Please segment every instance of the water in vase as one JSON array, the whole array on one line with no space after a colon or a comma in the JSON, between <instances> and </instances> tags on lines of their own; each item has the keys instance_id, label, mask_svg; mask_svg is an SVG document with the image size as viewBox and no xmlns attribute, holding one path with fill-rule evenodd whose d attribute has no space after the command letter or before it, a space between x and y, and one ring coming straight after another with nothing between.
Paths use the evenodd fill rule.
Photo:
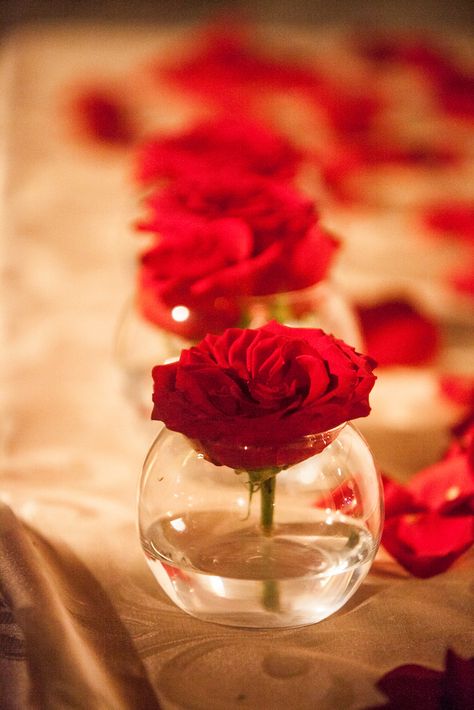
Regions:
<instances>
[{"instance_id":1,"label":"water in vase","mask_svg":"<svg viewBox=\"0 0 474 710\"><path fill-rule=\"evenodd\" d=\"M300 522L282 519L276 522L271 536L264 536L257 521L245 520L227 511L194 511L159 519L148 528L142 542L150 567L162 587L178 606L199 618L229 625L267 627L310 624L322 620L340 608L352 595L366 575L376 550L376 542L368 530L347 517L337 514L331 519L322 511L312 511L310 519Z\"/></svg>"}]
</instances>

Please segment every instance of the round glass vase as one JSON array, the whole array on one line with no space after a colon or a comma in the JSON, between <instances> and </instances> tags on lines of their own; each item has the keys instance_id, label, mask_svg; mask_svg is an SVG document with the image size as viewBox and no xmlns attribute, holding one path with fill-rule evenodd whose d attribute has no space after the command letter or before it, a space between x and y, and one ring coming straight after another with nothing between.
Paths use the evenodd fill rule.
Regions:
<instances>
[{"instance_id":1,"label":"round glass vase","mask_svg":"<svg viewBox=\"0 0 474 710\"><path fill-rule=\"evenodd\" d=\"M383 503L381 481L367 443L350 422L329 431L308 436L289 445L271 447L272 460L300 462L284 467L248 471L213 464L182 435L163 428L151 448L145 462L139 488L139 527L142 547L151 570L164 591L179 608L202 620L234 626L263 628L301 626L321 621L341 608L355 592L367 574L378 548L383 520ZM232 449L236 459L247 460L252 448L243 446ZM255 453L259 457L267 453L260 449Z\"/></svg>"},{"instance_id":2,"label":"round glass vase","mask_svg":"<svg viewBox=\"0 0 474 710\"><path fill-rule=\"evenodd\" d=\"M343 340L357 349L363 347L358 322L350 305L329 282L325 281L306 289L264 296L239 298L236 306L241 315L238 327L258 328L271 320L275 320L286 325L319 328ZM141 415L150 418L152 384L151 367L177 359L182 349L190 347L194 342L159 327L142 316L134 299L130 299L120 316L115 339L115 359L123 376L125 393ZM177 305L170 310L170 316L180 323L194 317L186 307Z\"/></svg>"}]
</instances>

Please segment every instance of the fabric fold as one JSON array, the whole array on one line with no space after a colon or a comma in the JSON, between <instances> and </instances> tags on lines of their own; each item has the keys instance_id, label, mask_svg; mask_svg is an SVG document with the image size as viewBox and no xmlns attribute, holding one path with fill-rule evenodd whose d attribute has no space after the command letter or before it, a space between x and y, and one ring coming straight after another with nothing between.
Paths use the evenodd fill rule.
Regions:
<instances>
[{"instance_id":1,"label":"fabric fold","mask_svg":"<svg viewBox=\"0 0 474 710\"><path fill-rule=\"evenodd\" d=\"M5 624L0 623L0 655L3 664L7 656L10 663L25 665L25 673L19 673L15 664L8 673L8 688L0 687L0 706L5 710L22 707L56 710L75 708L126 710L137 707L153 710L160 707L158 701L146 677L145 670L123 625L104 591L82 563L70 554L67 559L42 538L24 527L8 507L0 503L0 591L3 601L1 621L9 621L10 633L3 633ZM23 646L24 654L13 656L7 652L12 648L12 637L17 639L16 647ZM92 609L93 616L87 613Z\"/></svg>"}]
</instances>

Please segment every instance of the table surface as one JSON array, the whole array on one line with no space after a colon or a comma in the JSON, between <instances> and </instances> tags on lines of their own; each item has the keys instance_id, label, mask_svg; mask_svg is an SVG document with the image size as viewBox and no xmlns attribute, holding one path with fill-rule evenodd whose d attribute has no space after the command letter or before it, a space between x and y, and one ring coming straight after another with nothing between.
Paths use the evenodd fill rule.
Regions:
<instances>
[{"instance_id":1,"label":"table surface","mask_svg":"<svg viewBox=\"0 0 474 710\"><path fill-rule=\"evenodd\" d=\"M0 479L0 649L0 707L5 708L184 708L361 709L384 700L373 686L386 671L408 662L442 669L447 647L466 657L473 655L474 641L472 630L474 551L468 552L447 572L426 580L413 579L382 551L366 581L346 607L323 623L298 629L253 631L224 627L198 621L178 610L158 588L144 561L136 531L136 487L144 456L156 433L157 424L140 419L124 397L120 373L113 361L113 341L118 315L130 289L135 249L129 226L136 215L136 200L128 176L129 155L86 148L73 138L61 117L63 91L79 77L94 77L98 68L118 77L175 41L172 31L132 28L70 30L66 28L32 28L5 39L1 74L3 163L2 242L5 265L4 292L3 416L0 421L4 466Z\"/></svg>"}]
</instances>

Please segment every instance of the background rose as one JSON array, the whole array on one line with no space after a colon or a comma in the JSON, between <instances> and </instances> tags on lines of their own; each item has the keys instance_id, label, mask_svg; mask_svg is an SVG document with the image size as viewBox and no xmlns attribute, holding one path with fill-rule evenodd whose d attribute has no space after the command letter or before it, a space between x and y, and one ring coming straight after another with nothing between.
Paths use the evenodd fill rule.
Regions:
<instances>
[{"instance_id":1,"label":"background rose","mask_svg":"<svg viewBox=\"0 0 474 710\"><path fill-rule=\"evenodd\" d=\"M291 179L294 175L301 157L298 151L284 138L277 135L263 126L243 118L222 117L197 124L187 131L174 136L154 138L138 147L135 162L135 177L141 183L149 183L161 178L175 178L211 169L226 169L282 179Z\"/></svg>"},{"instance_id":2,"label":"background rose","mask_svg":"<svg viewBox=\"0 0 474 710\"><path fill-rule=\"evenodd\" d=\"M158 233L165 236L173 236L184 220L194 217L206 221L225 218L239 218L247 224L262 250L276 240L282 239L286 241L300 239L318 220L313 202L285 183L270 180L254 175L209 170L205 173L196 174L186 179L178 179L166 188L153 193L147 200L150 213L149 217L139 224L139 229Z\"/></svg>"},{"instance_id":3,"label":"background rose","mask_svg":"<svg viewBox=\"0 0 474 710\"><path fill-rule=\"evenodd\" d=\"M143 254L139 271L138 306L145 317L160 327L192 340L197 340L209 332L220 332L226 328L239 324L246 297L280 293L306 288L320 281L326 274L337 246L337 241L316 225L298 240L277 240L263 247L244 221L239 219L228 219L203 222L185 219L177 225L174 238L165 237ZM172 318L172 310L177 306L186 306L190 316L181 322Z\"/></svg>"},{"instance_id":4,"label":"background rose","mask_svg":"<svg viewBox=\"0 0 474 710\"><path fill-rule=\"evenodd\" d=\"M258 468L281 467L312 455L315 451L304 441L300 448L291 447L290 460L284 460L285 450L303 437L334 428L347 420L367 415L370 411L368 396L375 380L372 370L374 361L340 341L318 329L289 328L273 322L255 330L229 329L219 336L208 335L198 346L182 351L179 362L155 367L153 371L154 386L152 419L161 419L169 429L180 432L196 442L196 446L215 462L246 470Z\"/></svg>"},{"instance_id":5,"label":"background rose","mask_svg":"<svg viewBox=\"0 0 474 710\"><path fill-rule=\"evenodd\" d=\"M241 316L236 294L249 291L250 286L251 268L244 269L252 252L252 236L245 224L238 220L215 220L205 225L198 223L186 223L182 233L179 229L175 239L164 239L143 254L138 275L138 307L147 319L164 329L191 340L197 340L209 332L219 332L236 324ZM178 306L184 306L190 311L184 320L176 320L173 316L173 309Z\"/></svg>"}]
</instances>

